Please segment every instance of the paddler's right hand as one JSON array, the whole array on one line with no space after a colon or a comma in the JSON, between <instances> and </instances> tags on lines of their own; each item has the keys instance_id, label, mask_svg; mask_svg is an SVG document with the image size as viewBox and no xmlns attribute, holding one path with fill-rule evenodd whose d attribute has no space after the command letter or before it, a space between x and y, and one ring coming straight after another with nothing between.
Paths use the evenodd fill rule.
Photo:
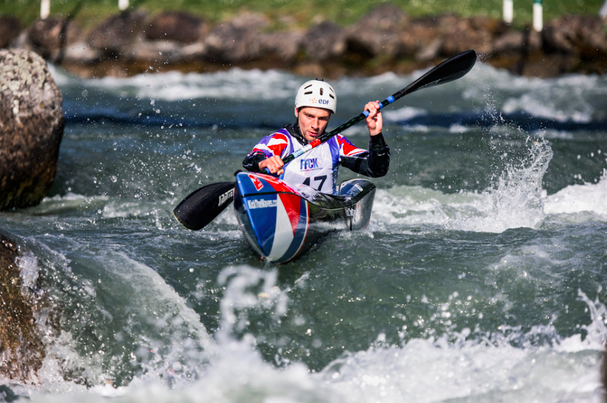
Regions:
<instances>
[{"instance_id":1,"label":"paddler's right hand","mask_svg":"<svg viewBox=\"0 0 607 403\"><path fill-rule=\"evenodd\" d=\"M272 156L258 163L261 172L263 173L266 167L269 170L271 174L281 175L284 172L283 168L284 164L282 160L279 156Z\"/></svg>"}]
</instances>

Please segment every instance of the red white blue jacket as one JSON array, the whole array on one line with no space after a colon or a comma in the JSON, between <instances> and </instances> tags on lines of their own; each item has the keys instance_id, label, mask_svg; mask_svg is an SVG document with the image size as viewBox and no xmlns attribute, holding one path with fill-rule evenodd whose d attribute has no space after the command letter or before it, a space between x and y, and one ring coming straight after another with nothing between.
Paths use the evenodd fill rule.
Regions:
<instances>
[{"instance_id":1,"label":"red white blue jacket","mask_svg":"<svg viewBox=\"0 0 607 403\"><path fill-rule=\"evenodd\" d=\"M294 160L284 166L284 172L279 178L291 185L304 184L312 187L324 193L336 194L337 188L337 177L339 165L344 166L359 174L372 177L382 177L388 172L390 158L389 149L381 133L376 136L371 136L369 151L354 146L347 138L338 134ZM287 125L282 129L262 139L247 156L243 162L243 167L249 171L260 172L258 164L263 160L272 156L277 155L284 159L288 155L303 147L307 142L302 136L298 126Z\"/></svg>"}]
</instances>

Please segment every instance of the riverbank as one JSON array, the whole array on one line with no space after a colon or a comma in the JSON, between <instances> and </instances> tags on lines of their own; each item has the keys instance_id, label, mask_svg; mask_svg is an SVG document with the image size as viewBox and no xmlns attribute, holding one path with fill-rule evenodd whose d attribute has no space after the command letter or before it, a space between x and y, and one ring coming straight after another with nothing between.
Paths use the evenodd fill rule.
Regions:
<instances>
[{"instance_id":1,"label":"riverbank","mask_svg":"<svg viewBox=\"0 0 607 403\"><path fill-rule=\"evenodd\" d=\"M149 71L162 72L173 70L188 72L216 71L234 67L267 69L276 68L307 76L321 76L331 78L342 76L367 76L390 72L404 74L434 65L444 59L467 49L476 49L481 61L520 75L547 78L569 73L596 74L603 75L607 70L607 44L605 22L597 16L581 15L565 15L544 23L543 32L536 32L530 26L515 28L494 17L463 17L453 14L413 17L405 13L402 7L384 2L346 27L324 19L306 28L299 27L295 17L283 16L280 24L266 14L245 12L214 24L205 21L199 16L181 11L174 11L151 15L140 9L133 9L109 17L93 27L84 28L69 18L55 15L21 29L14 20L12 32L0 35L7 43L0 45L34 50L49 61L80 77L131 76ZM9 27L8 18L1 27Z\"/></svg>"}]
</instances>

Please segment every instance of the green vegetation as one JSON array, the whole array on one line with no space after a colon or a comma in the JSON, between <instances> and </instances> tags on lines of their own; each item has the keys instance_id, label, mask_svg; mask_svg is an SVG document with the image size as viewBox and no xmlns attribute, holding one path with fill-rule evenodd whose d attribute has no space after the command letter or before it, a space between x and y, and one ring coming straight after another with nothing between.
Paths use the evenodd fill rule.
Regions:
<instances>
[{"instance_id":1,"label":"green vegetation","mask_svg":"<svg viewBox=\"0 0 607 403\"><path fill-rule=\"evenodd\" d=\"M382 2L371 0L309 0L305 2L292 0L216 0L212 1L198 0L130 0L130 6L141 8L151 13L169 10L184 10L200 16L206 21L213 23L224 20L237 13L245 11L255 11L265 13L276 21L276 25L305 27L324 19L343 25L350 25L363 15ZM397 5L412 17L453 13L464 17L482 15L501 18L503 0L393 0L392 3ZM549 21L567 13L597 15L604 0L543 0L544 21ZM118 12L118 0L82 0L83 4L75 19L82 27L87 28L95 25L107 16ZM17 16L24 25L29 25L38 18L40 10L40 0L0 0L0 14ZM531 24L533 0L514 0L514 25L520 27ZM68 14L74 10L79 0L51 0L51 14Z\"/></svg>"}]
</instances>

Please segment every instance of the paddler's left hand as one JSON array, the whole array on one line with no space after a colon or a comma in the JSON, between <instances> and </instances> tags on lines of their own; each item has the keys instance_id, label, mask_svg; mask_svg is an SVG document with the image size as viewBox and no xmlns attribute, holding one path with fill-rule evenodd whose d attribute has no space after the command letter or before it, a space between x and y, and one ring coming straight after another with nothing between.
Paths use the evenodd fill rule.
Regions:
<instances>
[{"instance_id":1,"label":"paddler's left hand","mask_svg":"<svg viewBox=\"0 0 607 403\"><path fill-rule=\"evenodd\" d=\"M382 115L379 108L380 102L376 101L374 102L368 102L365 106L364 110L368 110L369 114L366 118L366 122L370 135L373 136L377 135L382 132L383 126L383 120Z\"/></svg>"},{"instance_id":2,"label":"paddler's left hand","mask_svg":"<svg viewBox=\"0 0 607 403\"><path fill-rule=\"evenodd\" d=\"M281 175L284 171L283 169L284 163L279 156L274 155L274 156L268 158L259 162L258 166L259 166L261 172L263 173L266 168L270 171L271 174Z\"/></svg>"}]
</instances>

